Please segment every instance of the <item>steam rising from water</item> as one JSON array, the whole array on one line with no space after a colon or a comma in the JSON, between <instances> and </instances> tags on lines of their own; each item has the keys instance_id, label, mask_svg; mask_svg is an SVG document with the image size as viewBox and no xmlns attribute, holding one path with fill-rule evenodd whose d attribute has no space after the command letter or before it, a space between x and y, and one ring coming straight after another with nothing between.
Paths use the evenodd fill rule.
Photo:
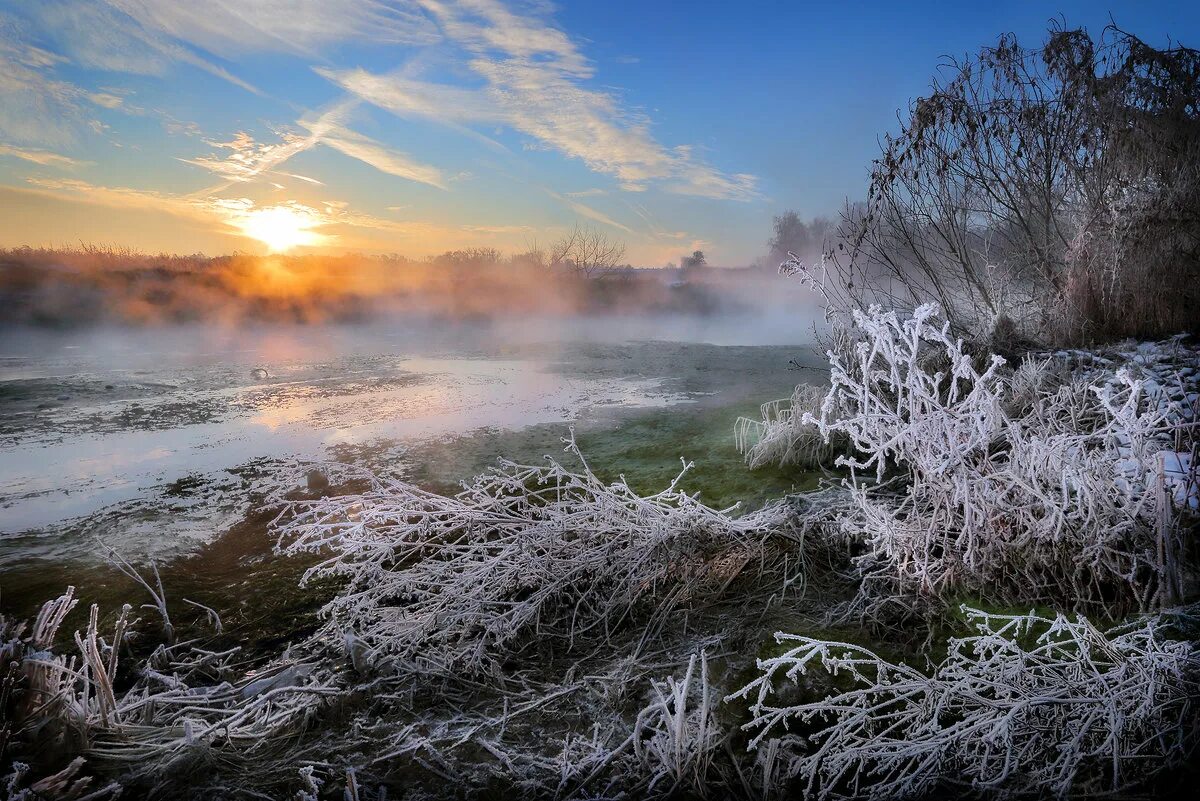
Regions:
<instances>
[{"instance_id":1,"label":"steam rising from water","mask_svg":"<svg viewBox=\"0 0 1200 801\"><path fill-rule=\"evenodd\" d=\"M195 325L142 328L115 325L83 330L5 329L0 342L0 565L36 555L90 554L97 534L132 558L177 553L210 540L247 512L253 494L276 486L280 466L292 458L370 460L402 474L408 465L405 444L453 437L481 429L516 429L539 423L583 423L642 409L768 394L791 380L787 362L811 336L811 318L780 305L760 314L511 316L453 323L415 315L357 325Z\"/></svg>"}]
</instances>

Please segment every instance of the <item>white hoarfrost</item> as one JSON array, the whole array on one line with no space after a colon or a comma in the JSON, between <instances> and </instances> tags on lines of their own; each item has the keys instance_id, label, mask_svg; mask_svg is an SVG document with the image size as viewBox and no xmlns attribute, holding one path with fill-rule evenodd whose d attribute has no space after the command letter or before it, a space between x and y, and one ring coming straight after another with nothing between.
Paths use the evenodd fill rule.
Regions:
<instances>
[{"instance_id":1,"label":"white hoarfrost","mask_svg":"<svg viewBox=\"0 0 1200 801\"><path fill-rule=\"evenodd\" d=\"M282 553L314 552L326 555L304 577L341 576L347 585L324 609L335 635L345 638L357 663L419 673L494 672L500 662L527 647L594 648L624 621L640 621L652 629L675 610L720 594L747 564L760 565L765 540L786 526L787 509L779 504L739 518L707 506L677 488L689 464L663 492L638 496L622 479L607 485L592 472L571 438L566 445L581 467L573 472L552 459L540 467L503 461L452 497L433 494L401 481L379 481L365 494L297 503L279 529Z\"/></svg>"},{"instance_id":2,"label":"white hoarfrost","mask_svg":"<svg viewBox=\"0 0 1200 801\"><path fill-rule=\"evenodd\" d=\"M963 607L973 635L949 641L947 656L929 673L889 661L858 645L777 633L783 654L758 662L762 675L726 700L749 699L752 719L742 727L753 734L749 747L771 753L779 781L799 780L806 798L898 799L954 796L972 791L1001 796L1072 797L1121 796L1161 771L1176 767L1189 758L1185 745L1193 735L1200 691L1200 662L1192 644L1169 634L1163 617L1154 617L1103 631L1083 617L991 614ZM813 701L788 702L789 690L811 672L832 676L837 689Z\"/></svg>"},{"instance_id":3,"label":"white hoarfrost","mask_svg":"<svg viewBox=\"0 0 1200 801\"><path fill-rule=\"evenodd\" d=\"M819 450L819 443L846 449L834 462L849 471L846 506L837 517L838 534L866 547L858 561L867 603L899 594L929 597L966 592L996 599L1034 597L1081 605L1117 602L1119 606L1147 609L1177 603L1182 592L1180 513L1197 505L1197 473L1190 449L1196 424L1197 352L1178 341L1141 346L1110 359L1080 353L1031 358L1011 370L1001 357L972 355L928 304L907 318L875 308L854 314L854 342L830 352L831 386L818 406L807 389L791 414L770 410L757 443L745 443L752 465L767 456Z\"/></svg>"},{"instance_id":4,"label":"white hoarfrost","mask_svg":"<svg viewBox=\"0 0 1200 801\"><path fill-rule=\"evenodd\" d=\"M710 788L709 772L715 753L725 738L722 730L715 717L717 702L709 682L707 657L702 653L698 656L692 656L681 680L677 681L671 676L662 682L654 681L652 687L653 701L638 714L632 738L634 753L648 776L647 792L688 790L700 797L707 795Z\"/></svg>"},{"instance_id":5,"label":"white hoarfrost","mask_svg":"<svg viewBox=\"0 0 1200 801\"><path fill-rule=\"evenodd\" d=\"M763 404L760 408L761 420L741 416L735 423L735 447L744 454L749 468L756 469L770 464L814 466L833 462L844 450L844 443L837 439L826 439L816 427L804 422L805 415L818 413L826 393L823 388L807 384L798 384L790 399L778 399Z\"/></svg>"},{"instance_id":6,"label":"white hoarfrost","mask_svg":"<svg viewBox=\"0 0 1200 801\"><path fill-rule=\"evenodd\" d=\"M14 732L34 739L55 754L67 749L82 752L89 762L121 767L126 780L136 777L152 782L169 781L171 768L185 773L210 757L219 746L229 764L241 759L251 762L277 745L271 738L298 732L323 699L340 693L343 689L321 681L317 674L331 675L311 664L302 665L287 657L249 673L240 666L239 648L211 652L192 642L163 644L128 668L120 664L133 624L130 605L124 605L113 626L111 641L100 635L98 606L90 606L86 632L74 632L75 655L56 651L53 645L66 616L79 603L70 587L63 596L44 605L31 631L0 618L0 636L5 660L20 670L25 682L20 702L12 709ZM71 771L61 772L62 787L86 787L91 778L71 779L84 763L82 757ZM120 785L109 784L95 795L61 795L65 798L105 798L120 791ZM117 690L118 669L132 677ZM32 784L34 792L48 778Z\"/></svg>"}]
</instances>

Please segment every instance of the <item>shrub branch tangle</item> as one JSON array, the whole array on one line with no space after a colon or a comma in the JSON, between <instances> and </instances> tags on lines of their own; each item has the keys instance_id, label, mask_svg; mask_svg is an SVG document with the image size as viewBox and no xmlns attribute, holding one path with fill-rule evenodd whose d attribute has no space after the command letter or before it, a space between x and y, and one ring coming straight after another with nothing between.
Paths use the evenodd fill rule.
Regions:
<instances>
[{"instance_id":1,"label":"shrub branch tangle","mask_svg":"<svg viewBox=\"0 0 1200 801\"><path fill-rule=\"evenodd\" d=\"M1200 387L1196 350L1178 341L1145 345L1117 356L1126 365L1114 370L1103 356L1061 354L1028 359L1013 370L998 355L975 359L928 304L908 318L876 308L854 313L854 341L831 353L831 387L818 404L811 392L801 394L803 404L784 415L768 408L757 439L743 435L742 444L752 465L774 457L793 461L833 446L842 451L835 462L852 470L841 507L831 510L829 527L861 551L855 560L862 587L858 612L966 593L996 601L1046 600L1118 615L1129 609L1155 609L1181 602L1186 568L1187 529L1194 516L1199 491L1194 455Z\"/></svg>"},{"instance_id":2,"label":"shrub branch tangle","mask_svg":"<svg viewBox=\"0 0 1200 801\"><path fill-rule=\"evenodd\" d=\"M1122 795L1161 770L1184 763L1190 755L1182 745L1194 737L1200 674L1192 644L1176 639L1158 617L1103 632L1084 618L1002 615L963 609L975 634L950 641L948 656L929 674L903 664L894 664L861 646L784 634L775 635L785 653L759 662L762 675L726 700L745 697L751 701L751 747L770 755L775 786L799 779L807 797L892 799L941 797L968 789L1009 797L1093 797L1102 794ZM842 688L821 700L791 705L778 699L780 690L810 671L843 678ZM809 729L808 739L788 732L789 723Z\"/></svg>"},{"instance_id":3,"label":"shrub branch tangle","mask_svg":"<svg viewBox=\"0 0 1200 801\"><path fill-rule=\"evenodd\" d=\"M423 672L495 672L498 663L530 646L590 649L606 642L623 621L643 620L649 636L678 607L720 591L751 561L760 562L765 539L785 525L788 512L779 504L736 519L676 489L683 473L664 491L643 498L622 481L607 485L593 474L572 439L567 444L583 469L574 473L553 460L540 467L503 461L450 498L398 482L380 483L368 494L298 504L280 528L283 553L314 552L329 555L305 576L345 576L348 585L324 610L336 632L359 643L357 661L386 663L394 670Z\"/></svg>"}]
</instances>

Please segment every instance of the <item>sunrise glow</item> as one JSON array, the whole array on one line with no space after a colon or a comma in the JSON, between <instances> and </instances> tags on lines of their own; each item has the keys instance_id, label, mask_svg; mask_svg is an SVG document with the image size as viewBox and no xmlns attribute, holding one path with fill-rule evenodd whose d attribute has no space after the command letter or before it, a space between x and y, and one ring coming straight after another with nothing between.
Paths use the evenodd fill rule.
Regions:
<instances>
[{"instance_id":1,"label":"sunrise glow","mask_svg":"<svg viewBox=\"0 0 1200 801\"><path fill-rule=\"evenodd\" d=\"M327 241L328 237L313 230L321 224L321 220L309 210L296 205L281 205L247 211L234 220L233 224L245 235L264 243L270 252L283 253L298 247L320 245Z\"/></svg>"}]
</instances>

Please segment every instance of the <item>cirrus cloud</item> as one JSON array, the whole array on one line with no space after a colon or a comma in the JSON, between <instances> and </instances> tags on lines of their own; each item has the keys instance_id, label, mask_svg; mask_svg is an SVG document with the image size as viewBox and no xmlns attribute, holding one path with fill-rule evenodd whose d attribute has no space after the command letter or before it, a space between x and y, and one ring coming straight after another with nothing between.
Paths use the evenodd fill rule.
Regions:
<instances>
[{"instance_id":1,"label":"cirrus cloud","mask_svg":"<svg viewBox=\"0 0 1200 801\"><path fill-rule=\"evenodd\" d=\"M343 103L314 118L302 118L296 124L307 132L302 134L291 131L278 132L279 142L263 144L241 130L229 142L207 141L212 148L229 152L224 156L211 155L181 160L186 163L201 167L228 181L243 182L250 181L281 166L291 158L318 145L324 145L365 163L384 173L442 189L446 189L446 180L436 167L415 161L406 154L387 147L372 139L347 128L341 121L353 103ZM281 173L307 182L321 184L316 179L289 173Z\"/></svg>"},{"instance_id":2,"label":"cirrus cloud","mask_svg":"<svg viewBox=\"0 0 1200 801\"><path fill-rule=\"evenodd\" d=\"M425 118L456 127L474 124L503 125L530 137L537 147L555 151L584 162L592 171L613 176L626 191L643 191L651 182L670 192L717 199L748 200L757 197L755 176L744 173L728 174L695 158L691 147L665 147L652 136L649 119L624 107L616 95L583 84L593 74L592 68L570 37L539 19L515 14L495 0L462 0L457 4L423 0L422 4L438 22L445 35L468 53L467 64L484 85L473 88L421 81L404 74L380 74L361 69L316 68L319 74L356 97L400 116Z\"/></svg>"},{"instance_id":3,"label":"cirrus cloud","mask_svg":"<svg viewBox=\"0 0 1200 801\"><path fill-rule=\"evenodd\" d=\"M78 166L84 163L75 159L45 150L21 148L0 143L0 156L7 156L12 157L43 166L50 166L62 168L70 168Z\"/></svg>"}]
</instances>

